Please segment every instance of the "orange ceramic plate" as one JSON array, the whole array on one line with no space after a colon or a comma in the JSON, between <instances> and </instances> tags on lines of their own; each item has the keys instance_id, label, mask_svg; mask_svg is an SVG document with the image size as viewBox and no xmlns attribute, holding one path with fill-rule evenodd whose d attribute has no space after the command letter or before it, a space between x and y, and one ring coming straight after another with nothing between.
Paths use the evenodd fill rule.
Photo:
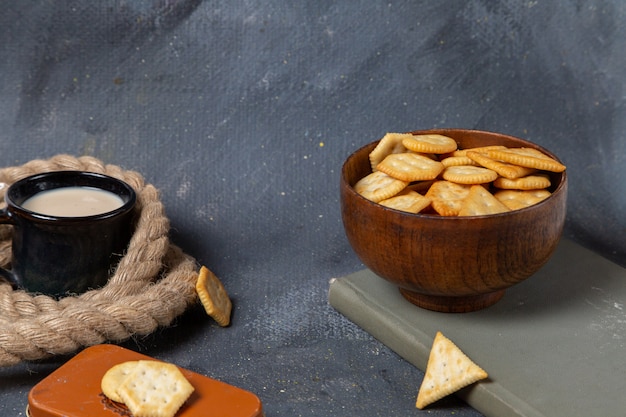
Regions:
<instances>
[{"instance_id":1,"label":"orange ceramic plate","mask_svg":"<svg viewBox=\"0 0 626 417\"><path fill-rule=\"evenodd\" d=\"M130 416L127 408L106 398L100 388L101 380L106 371L114 365L126 361L152 358L115 345L99 345L86 348L31 389L28 398L29 403L28 410L30 417L109 417ZM195 391L177 413L175 417L197 417L210 415L216 417L263 417L262 406L258 397L250 392L181 368L184 375L194 387Z\"/></svg>"}]
</instances>

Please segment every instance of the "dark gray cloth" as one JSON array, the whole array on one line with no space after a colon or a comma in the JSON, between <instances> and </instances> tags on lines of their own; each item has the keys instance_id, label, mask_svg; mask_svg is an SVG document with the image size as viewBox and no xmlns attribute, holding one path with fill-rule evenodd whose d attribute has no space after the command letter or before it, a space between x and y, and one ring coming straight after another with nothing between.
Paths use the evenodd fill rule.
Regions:
<instances>
[{"instance_id":1,"label":"dark gray cloth","mask_svg":"<svg viewBox=\"0 0 626 417\"><path fill-rule=\"evenodd\" d=\"M219 329L198 309L190 310L171 327L147 338L128 342L127 346L255 392L264 402L268 416L403 416L411 414L422 374L328 306L328 280L363 268L343 235L337 197L340 166L348 153L388 132L440 127L461 127L498 131L533 140L558 154L568 167L571 188L565 235L626 266L625 102L626 56L626 4L619 0L569 1L339 1L268 2L176 0L107 1L3 2L0 23L0 167L65 153L91 156L140 172L160 190L172 225L172 239L219 275L234 300L233 326ZM0 415L21 415L29 389L61 361L0 369ZM479 415L453 398L432 409L429 415Z\"/></svg>"}]
</instances>

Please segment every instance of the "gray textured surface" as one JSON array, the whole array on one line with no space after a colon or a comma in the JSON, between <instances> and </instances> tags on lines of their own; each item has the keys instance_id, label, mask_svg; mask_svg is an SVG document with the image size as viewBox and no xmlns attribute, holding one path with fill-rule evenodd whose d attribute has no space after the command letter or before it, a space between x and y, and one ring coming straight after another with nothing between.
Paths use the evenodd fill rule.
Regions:
<instances>
[{"instance_id":1,"label":"gray textured surface","mask_svg":"<svg viewBox=\"0 0 626 417\"><path fill-rule=\"evenodd\" d=\"M538 142L561 156L569 168L570 200L566 235L626 265L625 219L626 183L615 179L624 174L626 45L625 4L620 1L437 1L275 2L156 0L106 2L4 2L0 22L0 166L11 166L60 153L87 154L141 173L160 189L173 227L173 240L221 276L235 303L232 328L218 329L198 311L190 311L173 327L127 345L259 393L269 416L354 415L420 415L412 406L422 374L327 305L328 280L363 268L343 235L338 207L338 174L342 161L351 151L391 130L400 131L434 127L464 127L500 131ZM2 415L22 415L28 389L57 364L32 364L0 370L0 410ZM454 400L422 414L477 416L476 412Z\"/></svg>"}]
</instances>

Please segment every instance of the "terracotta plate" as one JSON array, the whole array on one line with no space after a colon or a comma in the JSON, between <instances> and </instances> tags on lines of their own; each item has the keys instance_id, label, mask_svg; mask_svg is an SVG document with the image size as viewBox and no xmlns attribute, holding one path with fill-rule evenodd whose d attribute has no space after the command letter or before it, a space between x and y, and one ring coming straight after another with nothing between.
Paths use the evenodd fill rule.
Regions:
<instances>
[{"instance_id":1,"label":"terracotta plate","mask_svg":"<svg viewBox=\"0 0 626 417\"><path fill-rule=\"evenodd\" d=\"M100 388L100 383L103 375L112 365L131 360L154 359L118 346L105 344L86 348L31 389L28 398L29 402L28 411L30 417L103 417L130 416L129 410L124 406L114 402L105 397ZM250 392L187 370L180 369L195 388L194 392L178 412L175 417L195 417L206 416L209 410L212 417L263 417L262 406L258 397Z\"/></svg>"}]
</instances>

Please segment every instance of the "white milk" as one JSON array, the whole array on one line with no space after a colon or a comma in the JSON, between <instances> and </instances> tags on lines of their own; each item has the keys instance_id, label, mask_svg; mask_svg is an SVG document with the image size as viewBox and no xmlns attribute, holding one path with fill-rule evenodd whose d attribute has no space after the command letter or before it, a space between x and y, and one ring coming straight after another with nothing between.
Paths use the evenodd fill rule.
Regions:
<instances>
[{"instance_id":1,"label":"white milk","mask_svg":"<svg viewBox=\"0 0 626 417\"><path fill-rule=\"evenodd\" d=\"M64 217L79 217L96 215L112 211L120 207L124 204L123 200L117 195L111 192L91 187L72 186L42 191L27 199L22 205L23 208L38 213L46 215Z\"/></svg>"}]
</instances>

